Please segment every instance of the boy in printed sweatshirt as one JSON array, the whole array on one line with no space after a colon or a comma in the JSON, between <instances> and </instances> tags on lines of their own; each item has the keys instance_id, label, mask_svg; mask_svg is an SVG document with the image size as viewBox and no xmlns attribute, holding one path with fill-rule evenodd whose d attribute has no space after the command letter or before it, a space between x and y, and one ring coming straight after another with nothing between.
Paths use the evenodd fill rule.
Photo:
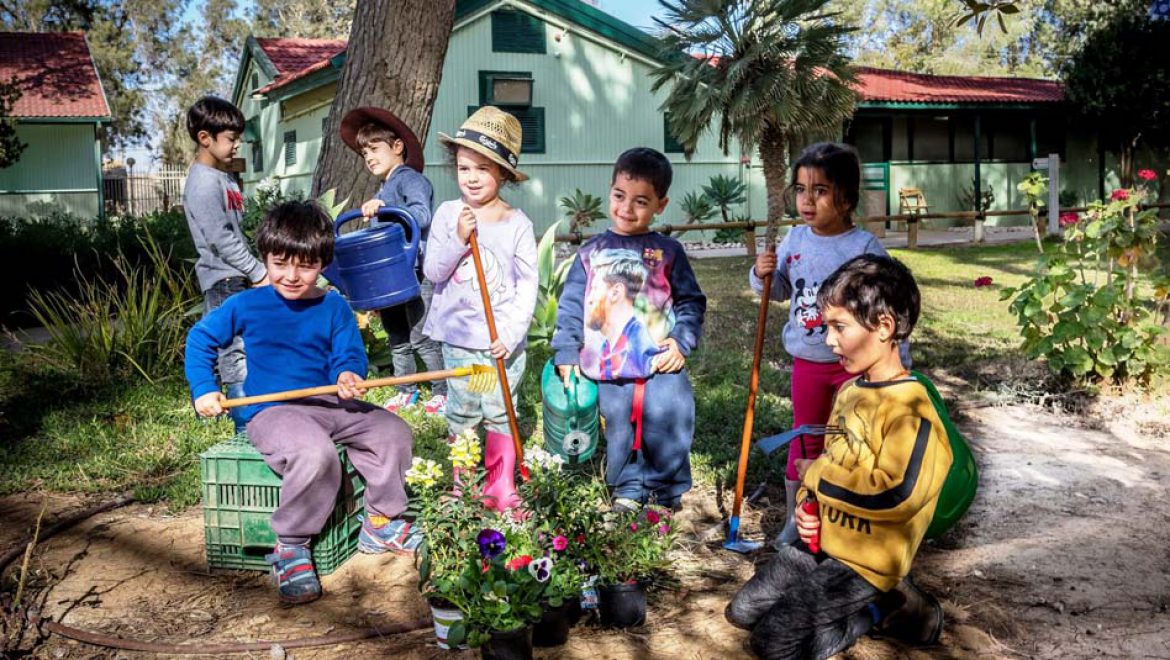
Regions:
<instances>
[{"instance_id":1,"label":"boy in printed sweatshirt","mask_svg":"<svg viewBox=\"0 0 1170 660\"><path fill-rule=\"evenodd\" d=\"M725 613L732 625L751 630L751 647L759 656L771 658L827 658L848 648L857 638L875 626L883 633L914 643L935 644L942 630L942 611L937 601L905 579L934 512L953 458L948 439L927 392L903 366L898 345L907 339L919 315L919 291L909 269L890 257L864 254L847 262L825 280L816 297L827 327L826 343L846 370L858 376L842 385L834 401L821 457L797 463L803 479L797 502L816 501L820 507L816 514L797 506L797 530L802 542L783 546L771 561L762 565L729 605ZM809 548L819 545L816 555Z\"/></svg>"},{"instance_id":2,"label":"boy in printed sweatshirt","mask_svg":"<svg viewBox=\"0 0 1170 660\"><path fill-rule=\"evenodd\" d=\"M615 510L636 510L652 498L660 505L678 509L682 494L691 488L689 453L693 440L695 406L692 387L683 365L698 343L707 303L680 242L648 229L655 216L666 208L673 169L665 156L650 148L633 148L623 153L614 165L609 202L611 229L584 243L570 269L558 307L556 330L552 342L554 359L567 388L570 373L576 369L598 383L600 412L606 420L607 475Z\"/></svg>"}]
</instances>

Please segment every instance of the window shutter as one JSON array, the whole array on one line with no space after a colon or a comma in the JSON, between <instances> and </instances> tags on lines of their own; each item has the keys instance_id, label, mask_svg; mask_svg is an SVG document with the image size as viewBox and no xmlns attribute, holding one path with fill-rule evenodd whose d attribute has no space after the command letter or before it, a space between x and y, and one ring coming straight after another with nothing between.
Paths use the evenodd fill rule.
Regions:
<instances>
[{"instance_id":1,"label":"window shutter","mask_svg":"<svg viewBox=\"0 0 1170 660\"><path fill-rule=\"evenodd\" d=\"M543 21L524 12L512 10L502 10L491 13L492 52L533 53L542 54L547 53L545 27Z\"/></svg>"},{"instance_id":2,"label":"window shutter","mask_svg":"<svg viewBox=\"0 0 1170 660\"><path fill-rule=\"evenodd\" d=\"M284 147L284 162L286 166L290 166L296 163L296 131L288 131L284 133L283 141Z\"/></svg>"},{"instance_id":3,"label":"window shutter","mask_svg":"<svg viewBox=\"0 0 1170 660\"><path fill-rule=\"evenodd\" d=\"M261 174L264 168L263 153L263 144L259 141L251 143L252 169L255 174Z\"/></svg>"}]
</instances>

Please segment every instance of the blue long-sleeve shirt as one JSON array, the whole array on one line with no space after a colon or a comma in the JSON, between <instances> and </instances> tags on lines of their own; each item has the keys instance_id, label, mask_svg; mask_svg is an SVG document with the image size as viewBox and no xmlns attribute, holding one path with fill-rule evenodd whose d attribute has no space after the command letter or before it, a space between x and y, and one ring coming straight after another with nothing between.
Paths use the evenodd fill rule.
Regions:
<instances>
[{"instance_id":1,"label":"blue long-sleeve shirt","mask_svg":"<svg viewBox=\"0 0 1170 660\"><path fill-rule=\"evenodd\" d=\"M244 385L245 394L251 396L301 388L335 384L341 372L351 371L365 378L368 364L360 333L352 312L343 298L334 292L310 300L286 300L269 285L248 290L232 296L223 305L200 321L188 333L185 356L185 373L194 399L219 389L213 371L218 349L228 346L236 335L242 335L246 347L247 375ZM266 403L244 407L243 418L245 422L261 410L279 403Z\"/></svg>"},{"instance_id":2,"label":"blue long-sleeve shirt","mask_svg":"<svg viewBox=\"0 0 1170 660\"><path fill-rule=\"evenodd\" d=\"M420 237L417 263L421 267L426 249L426 243L432 222L433 208L433 186L425 176L407 165L400 165L394 169L381 187L376 197L390 206L395 206L406 210L413 218L420 228Z\"/></svg>"},{"instance_id":3,"label":"blue long-sleeve shirt","mask_svg":"<svg viewBox=\"0 0 1170 660\"><path fill-rule=\"evenodd\" d=\"M651 375L650 357L661 351L657 344L668 338L675 339L683 355L688 355L698 346L707 302L679 241L653 231L629 237L608 231L586 242L580 249L569 271L558 305L556 330L551 344L556 364L579 365L586 376L594 380L612 380L626 378L645 378Z\"/></svg>"}]
</instances>

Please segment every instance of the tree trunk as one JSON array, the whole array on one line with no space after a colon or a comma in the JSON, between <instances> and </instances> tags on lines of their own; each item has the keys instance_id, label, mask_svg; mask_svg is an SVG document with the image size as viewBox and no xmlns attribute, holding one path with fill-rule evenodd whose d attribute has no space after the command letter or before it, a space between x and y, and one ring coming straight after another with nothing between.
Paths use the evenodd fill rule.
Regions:
<instances>
[{"instance_id":1,"label":"tree trunk","mask_svg":"<svg viewBox=\"0 0 1170 660\"><path fill-rule=\"evenodd\" d=\"M767 222L774 223L783 219L786 205L784 194L787 186L787 170L789 158L786 132L781 128L770 125L764 132L759 148L766 185L767 213ZM774 241L775 232L770 228L768 241Z\"/></svg>"},{"instance_id":2,"label":"tree trunk","mask_svg":"<svg viewBox=\"0 0 1170 660\"><path fill-rule=\"evenodd\" d=\"M354 208L375 195L381 183L368 173L361 159L342 142L338 131L345 112L360 106L376 106L388 109L410 126L424 146L430 131L431 114L442 76L443 65L454 20L455 0L357 0L345 62L331 109L321 151L314 174L312 190L314 197L334 187L337 200L348 199L347 207Z\"/></svg>"}]
</instances>

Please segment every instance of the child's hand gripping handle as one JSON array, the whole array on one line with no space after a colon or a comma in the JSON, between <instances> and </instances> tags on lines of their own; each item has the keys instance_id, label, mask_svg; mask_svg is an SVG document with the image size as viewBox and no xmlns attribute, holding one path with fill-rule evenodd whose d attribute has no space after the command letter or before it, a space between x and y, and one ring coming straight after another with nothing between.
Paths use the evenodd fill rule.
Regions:
<instances>
[{"instance_id":1,"label":"child's hand gripping handle","mask_svg":"<svg viewBox=\"0 0 1170 660\"><path fill-rule=\"evenodd\" d=\"M801 503L801 509L808 514L819 518L819 502L811 495ZM806 543L811 553L816 554L820 552L819 535L819 526L810 539Z\"/></svg>"}]
</instances>

